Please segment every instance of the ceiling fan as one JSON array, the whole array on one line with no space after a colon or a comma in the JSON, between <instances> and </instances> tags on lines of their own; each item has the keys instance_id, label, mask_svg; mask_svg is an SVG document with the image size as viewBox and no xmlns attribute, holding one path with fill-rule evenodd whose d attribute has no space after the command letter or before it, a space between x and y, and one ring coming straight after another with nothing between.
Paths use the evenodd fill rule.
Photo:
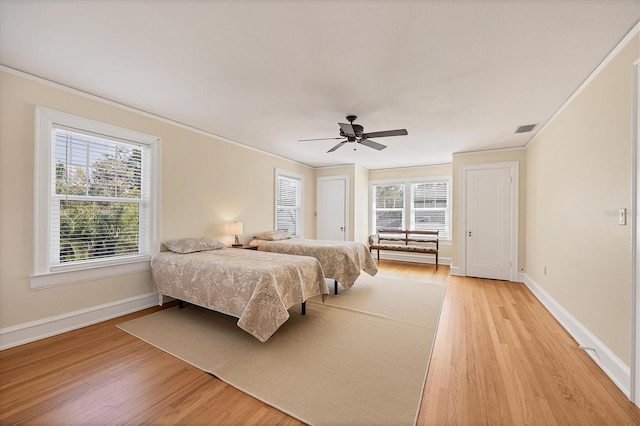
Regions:
<instances>
[{"instance_id":1,"label":"ceiling fan","mask_svg":"<svg viewBox=\"0 0 640 426\"><path fill-rule=\"evenodd\" d=\"M328 153L333 152L347 143L358 143L377 150L383 150L387 146L369 139L370 138L378 138L383 137L408 135L407 129L402 129L382 131L368 133L364 133L364 129L363 126L353 123L358 117L354 115L349 115L345 117L350 123L338 123L340 127L339 137L335 138L305 139L298 141L311 141L337 139L345 139L330 149Z\"/></svg>"}]
</instances>

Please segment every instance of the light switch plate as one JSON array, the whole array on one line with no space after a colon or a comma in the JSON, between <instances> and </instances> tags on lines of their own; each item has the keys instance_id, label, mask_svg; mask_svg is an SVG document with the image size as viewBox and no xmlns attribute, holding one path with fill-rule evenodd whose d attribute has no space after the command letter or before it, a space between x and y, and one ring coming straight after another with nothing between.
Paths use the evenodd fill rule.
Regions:
<instances>
[{"instance_id":1,"label":"light switch plate","mask_svg":"<svg viewBox=\"0 0 640 426\"><path fill-rule=\"evenodd\" d=\"M626 212L626 208L620 208L622 209L618 209L618 221L619 225L626 225L626 216L627 216Z\"/></svg>"}]
</instances>

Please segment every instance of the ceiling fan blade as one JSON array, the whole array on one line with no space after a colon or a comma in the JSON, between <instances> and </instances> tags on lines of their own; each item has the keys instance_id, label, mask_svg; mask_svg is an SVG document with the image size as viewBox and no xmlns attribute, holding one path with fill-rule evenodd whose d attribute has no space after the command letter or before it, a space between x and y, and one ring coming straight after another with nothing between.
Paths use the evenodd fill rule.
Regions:
<instances>
[{"instance_id":1,"label":"ceiling fan blade","mask_svg":"<svg viewBox=\"0 0 640 426\"><path fill-rule=\"evenodd\" d=\"M344 140L333 147L329 150L326 152L328 153L332 152L336 150L342 146L348 141Z\"/></svg>"},{"instance_id":2,"label":"ceiling fan blade","mask_svg":"<svg viewBox=\"0 0 640 426\"><path fill-rule=\"evenodd\" d=\"M398 136L408 135L408 133L406 129L396 129L398 130L393 130L383 131L368 133L362 135L362 138L377 138L381 137Z\"/></svg>"},{"instance_id":3,"label":"ceiling fan blade","mask_svg":"<svg viewBox=\"0 0 640 426\"><path fill-rule=\"evenodd\" d=\"M382 150L386 148L387 146L368 139L364 139L357 142L361 144L377 150Z\"/></svg>"},{"instance_id":4,"label":"ceiling fan blade","mask_svg":"<svg viewBox=\"0 0 640 426\"><path fill-rule=\"evenodd\" d=\"M347 136L356 136L355 131L352 125L353 124L345 123L338 123L343 133Z\"/></svg>"},{"instance_id":5,"label":"ceiling fan blade","mask_svg":"<svg viewBox=\"0 0 640 426\"><path fill-rule=\"evenodd\" d=\"M298 142L307 141L314 141L325 140L344 139L341 137L336 137L334 138L322 138L310 139L306 139L298 140Z\"/></svg>"}]
</instances>

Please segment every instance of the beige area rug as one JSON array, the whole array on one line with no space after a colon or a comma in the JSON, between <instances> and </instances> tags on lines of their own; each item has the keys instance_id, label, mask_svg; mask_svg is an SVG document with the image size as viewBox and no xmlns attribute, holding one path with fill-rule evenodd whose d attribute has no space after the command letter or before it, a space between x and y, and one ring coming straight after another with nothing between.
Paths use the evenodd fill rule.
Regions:
<instances>
[{"instance_id":1,"label":"beige area rug","mask_svg":"<svg viewBox=\"0 0 640 426\"><path fill-rule=\"evenodd\" d=\"M299 306L290 310L290 318L267 342L262 343L236 326L238 319L191 305L183 309L170 308L118 325L121 329L215 376L248 394L306 423L318 425L412 425L416 420L442 303L446 287L441 285L372 277L363 274L352 288L328 297L324 304L318 299L308 301L306 315L300 315Z\"/></svg>"}]
</instances>

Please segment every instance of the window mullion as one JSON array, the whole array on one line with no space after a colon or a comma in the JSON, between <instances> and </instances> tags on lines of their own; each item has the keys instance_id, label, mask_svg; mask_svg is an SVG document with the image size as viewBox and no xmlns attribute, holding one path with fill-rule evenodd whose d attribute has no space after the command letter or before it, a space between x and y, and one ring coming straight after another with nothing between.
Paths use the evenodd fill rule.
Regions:
<instances>
[{"instance_id":1,"label":"window mullion","mask_svg":"<svg viewBox=\"0 0 640 426\"><path fill-rule=\"evenodd\" d=\"M414 229L415 224L415 220L413 216L413 206L414 198L411 181L404 184L404 192L405 212L403 215L403 229ZM406 218L404 217L408 218L408 223Z\"/></svg>"},{"instance_id":2,"label":"window mullion","mask_svg":"<svg viewBox=\"0 0 640 426\"><path fill-rule=\"evenodd\" d=\"M97 202L120 203L145 204L144 200L137 198L127 198L105 197L96 196L78 195L65 195L55 194L50 198L68 201L84 201Z\"/></svg>"}]
</instances>

